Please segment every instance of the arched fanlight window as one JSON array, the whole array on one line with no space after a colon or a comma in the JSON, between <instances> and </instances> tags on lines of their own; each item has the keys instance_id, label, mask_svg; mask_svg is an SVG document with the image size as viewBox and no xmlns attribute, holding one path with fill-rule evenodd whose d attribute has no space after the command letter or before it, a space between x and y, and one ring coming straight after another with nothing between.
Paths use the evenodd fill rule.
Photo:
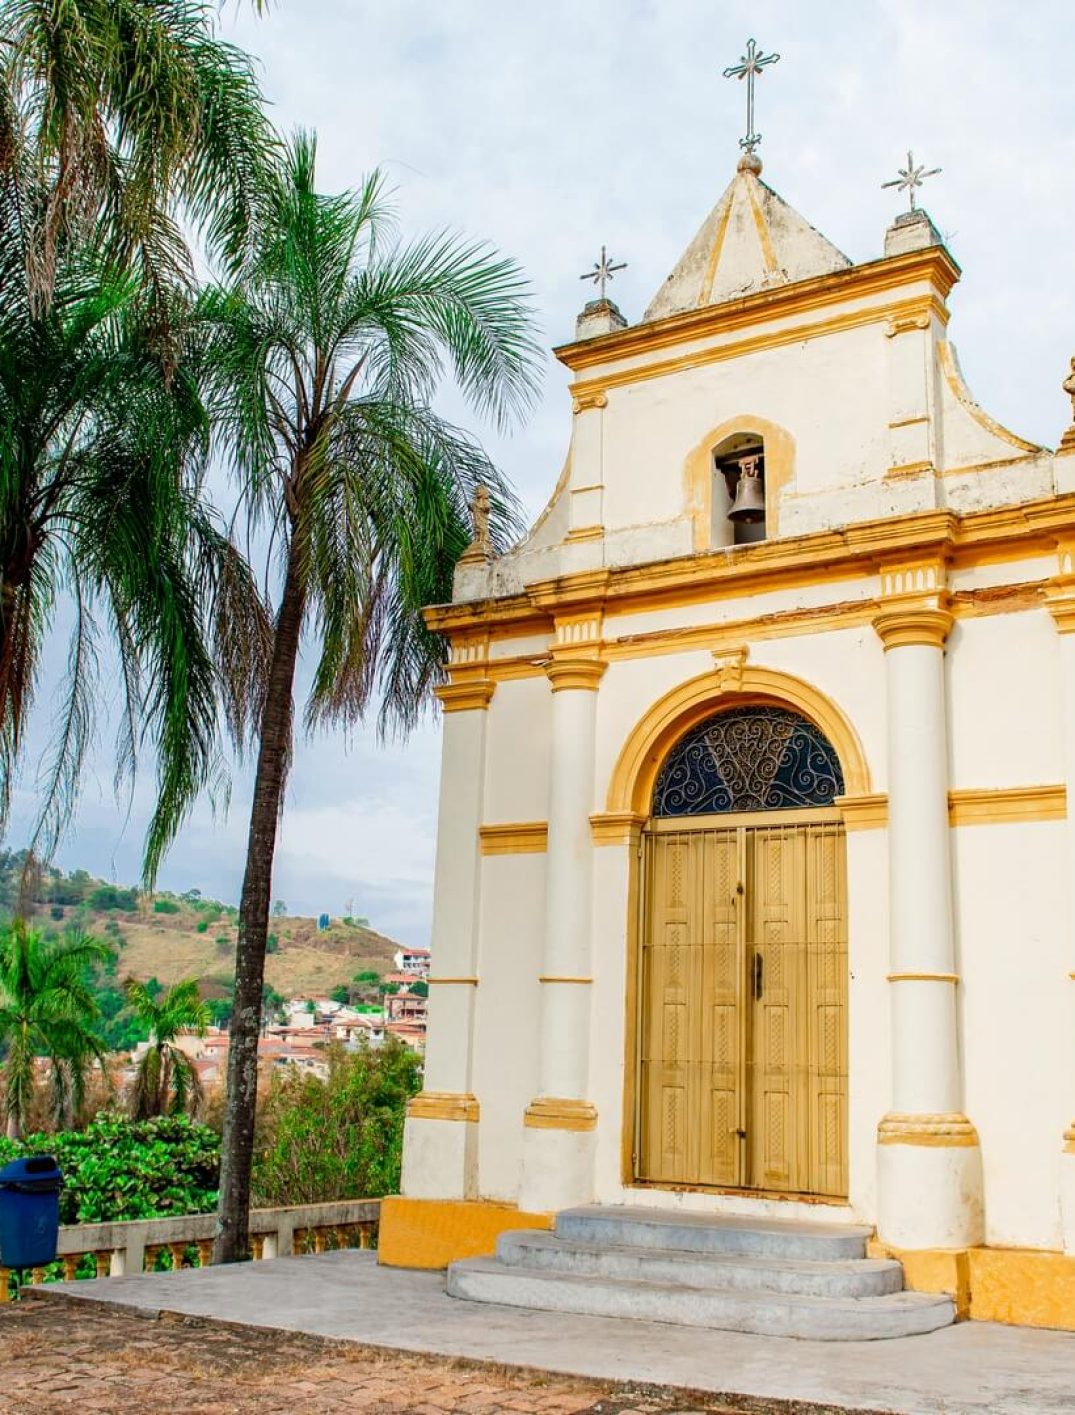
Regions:
<instances>
[{"instance_id":1,"label":"arched fanlight window","mask_svg":"<svg viewBox=\"0 0 1075 1415\"><path fill-rule=\"evenodd\" d=\"M658 776L653 797L653 815L662 817L829 806L844 790L843 774L834 748L816 725L793 711L775 706L757 705L721 712L697 725L673 747Z\"/></svg>"}]
</instances>

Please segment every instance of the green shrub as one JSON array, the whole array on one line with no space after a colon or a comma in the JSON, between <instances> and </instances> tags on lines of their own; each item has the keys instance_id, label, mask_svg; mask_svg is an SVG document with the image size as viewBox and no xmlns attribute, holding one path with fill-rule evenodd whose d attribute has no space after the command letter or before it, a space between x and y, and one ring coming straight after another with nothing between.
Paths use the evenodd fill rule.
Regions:
<instances>
[{"instance_id":1,"label":"green shrub","mask_svg":"<svg viewBox=\"0 0 1075 1415\"><path fill-rule=\"evenodd\" d=\"M421 1087L421 1060L409 1049L390 1037L379 1050L363 1047L352 1053L335 1044L328 1051L330 1072L327 1081L288 1067L275 1072L259 1114L253 1182L255 1204L271 1206L380 1196L399 1191L405 1104Z\"/></svg>"},{"instance_id":2,"label":"green shrub","mask_svg":"<svg viewBox=\"0 0 1075 1415\"><path fill-rule=\"evenodd\" d=\"M129 888L125 889L112 885L102 884L92 890L88 896L87 902L92 909L100 911L108 911L115 910L127 912L136 912L138 907L138 898L137 891Z\"/></svg>"},{"instance_id":3,"label":"green shrub","mask_svg":"<svg viewBox=\"0 0 1075 1415\"><path fill-rule=\"evenodd\" d=\"M215 943L219 948L220 946L229 947L231 943L231 939L229 935L218 935L215 939Z\"/></svg>"},{"instance_id":4,"label":"green shrub","mask_svg":"<svg viewBox=\"0 0 1075 1415\"><path fill-rule=\"evenodd\" d=\"M61 1199L61 1223L91 1223L211 1212L216 1206L219 1174L219 1137L212 1129L183 1117L161 1117L140 1122L104 1112L83 1131L29 1136L19 1143L0 1137L0 1164L20 1155L46 1152L55 1155L65 1179Z\"/></svg>"},{"instance_id":5,"label":"green shrub","mask_svg":"<svg viewBox=\"0 0 1075 1415\"><path fill-rule=\"evenodd\" d=\"M160 898L154 901L153 910L154 913L172 915L181 912L181 906L174 901L166 898Z\"/></svg>"},{"instance_id":6,"label":"green shrub","mask_svg":"<svg viewBox=\"0 0 1075 1415\"><path fill-rule=\"evenodd\" d=\"M65 914L65 909L63 905L53 904L49 910L50 916L55 922L63 919Z\"/></svg>"},{"instance_id":7,"label":"green shrub","mask_svg":"<svg viewBox=\"0 0 1075 1415\"><path fill-rule=\"evenodd\" d=\"M268 933L266 943L266 954L273 954L277 953L279 948L279 942L278 935L274 933Z\"/></svg>"},{"instance_id":8,"label":"green shrub","mask_svg":"<svg viewBox=\"0 0 1075 1415\"><path fill-rule=\"evenodd\" d=\"M209 925L209 921L203 919L198 922L196 926L196 933L203 934L207 932Z\"/></svg>"}]
</instances>

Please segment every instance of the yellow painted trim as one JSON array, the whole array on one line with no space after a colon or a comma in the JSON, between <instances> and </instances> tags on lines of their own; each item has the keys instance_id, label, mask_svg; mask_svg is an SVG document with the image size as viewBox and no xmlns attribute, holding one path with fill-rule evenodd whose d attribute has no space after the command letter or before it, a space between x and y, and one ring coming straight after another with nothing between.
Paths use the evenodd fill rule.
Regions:
<instances>
[{"instance_id":1,"label":"yellow painted trim","mask_svg":"<svg viewBox=\"0 0 1075 1415\"><path fill-rule=\"evenodd\" d=\"M888 425L890 429L897 429L903 427L930 423L930 419L928 415L915 415L911 416L890 421Z\"/></svg>"},{"instance_id":2,"label":"yellow painted trim","mask_svg":"<svg viewBox=\"0 0 1075 1415\"><path fill-rule=\"evenodd\" d=\"M950 391L968 414L985 430L1027 453L1040 453L1046 449L1023 438L1006 428L984 410L974 398L964 380L954 348L948 340L938 341L937 349L939 362Z\"/></svg>"},{"instance_id":3,"label":"yellow painted trim","mask_svg":"<svg viewBox=\"0 0 1075 1415\"><path fill-rule=\"evenodd\" d=\"M1045 606L1054 621L1058 633L1063 635L1075 632L1075 577L1068 574L1056 578L1045 590Z\"/></svg>"},{"instance_id":4,"label":"yellow painted trim","mask_svg":"<svg viewBox=\"0 0 1075 1415\"><path fill-rule=\"evenodd\" d=\"M531 1102L524 1114L524 1126L528 1128L580 1132L587 1132L596 1129L597 1115L596 1108L589 1102L566 1098L538 1097Z\"/></svg>"},{"instance_id":5,"label":"yellow painted trim","mask_svg":"<svg viewBox=\"0 0 1075 1415\"><path fill-rule=\"evenodd\" d=\"M522 1211L512 1205L487 1202L405 1198L392 1195L382 1200L378 1233L378 1263L385 1266L424 1269L442 1269L457 1259L492 1255L498 1238L504 1231L524 1229L551 1229L554 1218L553 1214Z\"/></svg>"},{"instance_id":6,"label":"yellow painted trim","mask_svg":"<svg viewBox=\"0 0 1075 1415\"><path fill-rule=\"evenodd\" d=\"M845 270L805 280L621 330L597 339L579 341L554 350L559 360L574 371L651 353L687 342L755 326L765 320L787 319L864 297L896 291L917 280L926 280L933 291L886 306L875 306L862 312L875 319L897 316L906 306L913 311L928 306L944 324L949 316L943 301L959 277L959 267L940 246L851 267ZM791 331L798 340L807 337L801 325Z\"/></svg>"},{"instance_id":7,"label":"yellow painted trim","mask_svg":"<svg viewBox=\"0 0 1075 1415\"><path fill-rule=\"evenodd\" d=\"M1075 1123L1065 1130L1063 1137L1064 1141L1063 1150L1064 1153L1075 1154Z\"/></svg>"},{"instance_id":8,"label":"yellow painted trim","mask_svg":"<svg viewBox=\"0 0 1075 1415\"><path fill-rule=\"evenodd\" d=\"M784 325L723 343L702 345L675 356L642 364L636 364L616 372L605 372L590 380L581 380L568 387L573 397L587 396L594 392L633 385L726 361L739 359L770 350L915 315L939 314L945 307L926 295L909 300L852 310L809 323ZM682 344L685 340L677 339L674 344Z\"/></svg>"},{"instance_id":9,"label":"yellow painted trim","mask_svg":"<svg viewBox=\"0 0 1075 1415\"><path fill-rule=\"evenodd\" d=\"M749 178L745 184L749 203L767 271L771 274L779 272L779 267L767 222L758 199L755 184Z\"/></svg>"},{"instance_id":10,"label":"yellow painted trim","mask_svg":"<svg viewBox=\"0 0 1075 1415\"><path fill-rule=\"evenodd\" d=\"M909 1290L951 1294L961 1318L1075 1332L1075 1256L1055 1250L1011 1249L982 1246L949 1250L942 1249L906 1250L873 1239L867 1247L869 1257L897 1259L903 1265L905 1285Z\"/></svg>"},{"instance_id":11,"label":"yellow painted trim","mask_svg":"<svg viewBox=\"0 0 1075 1415\"><path fill-rule=\"evenodd\" d=\"M482 711L487 710L494 694L496 686L495 682L484 679L439 684L434 690L445 713L478 710Z\"/></svg>"},{"instance_id":12,"label":"yellow painted trim","mask_svg":"<svg viewBox=\"0 0 1075 1415\"><path fill-rule=\"evenodd\" d=\"M595 389L589 393L573 398L573 413L577 415L582 412L593 409L601 410L608 406L608 397L602 389Z\"/></svg>"},{"instance_id":13,"label":"yellow painted trim","mask_svg":"<svg viewBox=\"0 0 1075 1415\"><path fill-rule=\"evenodd\" d=\"M908 606L881 612L873 621L873 627L881 639L885 651L910 646L926 646L943 649L954 620L952 613L945 609L930 607L912 607Z\"/></svg>"},{"instance_id":14,"label":"yellow painted trim","mask_svg":"<svg viewBox=\"0 0 1075 1415\"><path fill-rule=\"evenodd\" d=\"M406 1112L409 1119L476 1122L481 1118L479 1103L473 1094L435 1091L423 1091L409 1100Z\"/></svg>"},{"instance_id":15,"label":"yellow painted trim","mask_svg":"<svg viewBox=\"0 0 1075 1415\"><path fill-rule=\"evenodd\" d=\"M565 543L572 543L596 540L603 538L606 529L601 525L594 524L575 528L569 531L565 537Z\"/></svg>"},{"instance_id":16,"label":"yellow painted trim","mask_svg":"<svg viewBox=\"0 0 1075 1415\"><path fill-rule=\"evenodd\" d=\"M928 472L936 471L933 464L930 460L920 460L913 462L893 465L887 469L884 475L885 480L897 480L916 477Z\"/></svg>"},{"instance_id":17,"label":"yellow painted trim","mask_svg":"<svg viewBox=\"0 0 1075 1415\"><path fill-rule=\"evenodd\" d=\"M607 662L590 658L565 658L554 658L544 665L544 671L549 680L552 692L572 690L596 691L601 680L608 667Z\"/></svg>"},{"instance_id":18,"label":"yellow painted trim","mask_svg":"<svg viewBox=\"0 0 1075 1415\"><path fill-rule=\"evenodd\" d=\"M616 812L596 813L590 816L591 835L594 846L628 845L637 843L642 827L647 819L647 814L640 812Z\"/></svg>"},{"instance_id":19,"label":"yellow painted trim","mask_svg":"<svg viewBox=\"0 0 1075 1415\"><path fill-rule=\"evenodd\" d=\"M593 981L592 977L571 975L540 975L538 981L542 984L573 984L590 985Z\"/></svg>"},{"instance_id":20,"label":"yellow painted trim","mask_svg":"<svg viewBox=\"0 0 1075 1415\"><path fill-rule=\"evenodd\" d=\"M808 683L784 673L744 665L733 693L725 693L719 668L681 684L659 699L641 718L627 738L612 773L606 804L607 813L648 812L655 780L665 756L675 742L700 721L731 702L774 702L792 707L814 722L827 737L839 757L848 796L871 795L870 772L862 746L850 721L833 700Z\"/></svg>"},{"instance_id":21,"label":"yellow painted trim","mask_svg":"<svg viewBox=\"0 0 1075 1415\"><path fill-rule=\"evenodd\" d=\"M887 826L888 818L888 799L886 794L873 793L855 796L847 795L835 798L834 804L840 812L846 832L875 829Z\"/></svg>"},{"instance_id":22,"label":"yellow painted trim","mask_svg":"<svg viewBox=\"0 0 1075 1415\"><path fill-rule=\"evenodd\" d=\"M960 1113L918 1114L889 1113L878 1124L877 1143L881 1145L904 1145L948 1148L977 1147L979 1143L977 1132L966 1116Z\"/></svg>"},{"instance_id":23,"label":"yellow painted trim","mask_svg":"<svg viewBox=\"0 0 1075 1415\"><path fill-rule=\"evenodd\" d=\"M780 495L793 479L795 444L790 432L769 419L745 412L723 421L707 432L687 455L683 469L685 502L692 524L692 542L695 553L712 550L712 505L714 478L713 454L722 443L739 434L754 434L762 439L765 451L766 533L771 538L777 536Z\"/></svg>"},{"instance_id":24,"label":"yellow painted trim","mask_svg":"<svg viewBox=\"0 0 1075 1415\"><path fill-rule=\"evenodd\" d=\"M712 288L722 252L734 200L734 189L729 195L719 222L716 237L707 264L702 290L702 302L707 305L711 303Z\"/></svg>"},{"instance_id":25,"label":"yellow painted trim","mask_svg":"<svg viewBox=\"0 0 1075 1415\"><path fill-rule=\"evenodd\" d=\"M543 821L495 824L487 824L479 826L480 853L487 856L496 855L530 853L544 853L547 847L548 823Z\"/></svg>"},{"instance_id":26,"label":"yellow painted trim","mask_svg":"<svg viewBox=\"0 0 1075 1415\"><path fill-rule=\"evenodd\" d=\"M886 977L887 982L902 982L906 981L921 982L940 982L954 984L958 984L960 980L959 974L943 972L908 972L889 973Z\"/></svg>"},{"instance_id":27,"label":"yellow painted trim","mask_svg":"<svg viewBox=\"0 0 1075 1415\"><path fill-rule=\"evenodd\" d=\"M499 599L428 607L424 614L430 629L455 636L476 632L501 638L548 631L555 613L591 611L620 614L658 606L669 607L757 594L764 591L845 580L859 581L899 555L947 562L956 568L1025 558L1033 552L1054 556L1058 537L1075 536L1075 494L1069 493L1032 502L974 512L961 517L949 510L934 510L847 526L839 531L823 531L649 564L581 572L532 584L525 593Z\"/></svg>"},{"instance_id":28,"label":"yellow painted trim","mask_svg":"<svg viewBox=\"0 0 1075 1415\"><path fill-rule=\"evenodd\" d=\"M428 984L451 985L461 985L478 986L479 979L475 976L427 976L426 981Z\"/></svg>"},{"instance_id":29,"label":"yellow painted trim","mask_svg":"<svg viewBox=\"0 0 1075 1415\"><path fill-rule=\"evenodd\" d=\"M949 791L949 821L951 826L983 825L1029 821L1046 821L1067 819L1067 791L1064 785L1035 785L1031 786L996 788L974 788Z\"/></svg>"}]
</instances>

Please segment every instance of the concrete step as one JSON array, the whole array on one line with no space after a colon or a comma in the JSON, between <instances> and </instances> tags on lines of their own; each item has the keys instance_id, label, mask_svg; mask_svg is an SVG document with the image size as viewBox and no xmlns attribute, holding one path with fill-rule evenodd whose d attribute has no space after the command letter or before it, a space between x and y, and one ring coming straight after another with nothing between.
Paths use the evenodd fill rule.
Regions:
<instances>
[{"instance_id":1,"label":"concrete step","mask_svg":"<svg viewBox=\"0 0 1075 1415\"><path fill-rule=\"evenodd\" d=\"M589 1276L508 1265L490 1257L457 1261L448 1268L447 1289L452 1296L480 1302L516 1307L819 1340L869 1340L922 1334L950 1324L955 1316L950 1298L910 1292L855 1298L833 1298L790 1292L701 1288L672 1283Z\"/></svg>"},{"instance_id":2,"label":"concrete step","mask_svg":"<svg viewBox=\"0 0 1075 1415\"><path fill-rule=\"evenodd\" d=\"M829 1261L763 1256L744 1256L733 1253L692 1253L677 1249L613 1246L583 1243L536 1229L503 1233L497 1244L497 1259L508 1267L579 1276L646 1281L710 1289L780 1292L838 1298L878 1297L903 1290L903 1274L901 1264L891 1259L842 1259Z\"/></svg>"},{"instance_id":3,"label":"concrete step","mask_svg":"<svg viewBox=\"0 0 1075 1415\"><path fill-rule=\"evenodd\" d=\"M862 1259L872 1230L869 1226L786 1219L765 1219L663 1211L637 1206L604 1206L593 1205L563 1211L556 1216L555 1234L566 1241L602 1246L661 1248L696 1253L829 1261Z\"/></svg>"}]
</instances>

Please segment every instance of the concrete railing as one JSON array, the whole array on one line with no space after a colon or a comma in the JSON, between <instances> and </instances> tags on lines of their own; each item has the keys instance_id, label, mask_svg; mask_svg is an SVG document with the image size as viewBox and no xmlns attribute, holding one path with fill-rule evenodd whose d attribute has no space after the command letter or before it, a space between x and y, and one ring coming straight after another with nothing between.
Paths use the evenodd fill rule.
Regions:
<instances>
[{"instance_id":1,"label":"concrete railing","mask_svg":"<svg viewBox=\"0 0 1075 1415\"><path fill-rule=\"evenodd\" d=\"M216 1227L216 1214L200 1214L158 1219L60 1226L57 1258L63 1263L64 1280L75 1281L83 1258L93 1256L95 1272L85 1275L103 1278L154 1270L159 1254L168 1253L173 1269L186 1265L204 1267L210 1263ZM251 1248L255 1260L348 1247L370 1248L375 1234L380 1210L380 1200L343 1200L339 1201L250 1211ZM0 1267L0 1302L8 1300L8 1270ZM31 1282L36 1285L44 1281L44 1269L32 1269Z\"/></svg>"}]
</instances>

